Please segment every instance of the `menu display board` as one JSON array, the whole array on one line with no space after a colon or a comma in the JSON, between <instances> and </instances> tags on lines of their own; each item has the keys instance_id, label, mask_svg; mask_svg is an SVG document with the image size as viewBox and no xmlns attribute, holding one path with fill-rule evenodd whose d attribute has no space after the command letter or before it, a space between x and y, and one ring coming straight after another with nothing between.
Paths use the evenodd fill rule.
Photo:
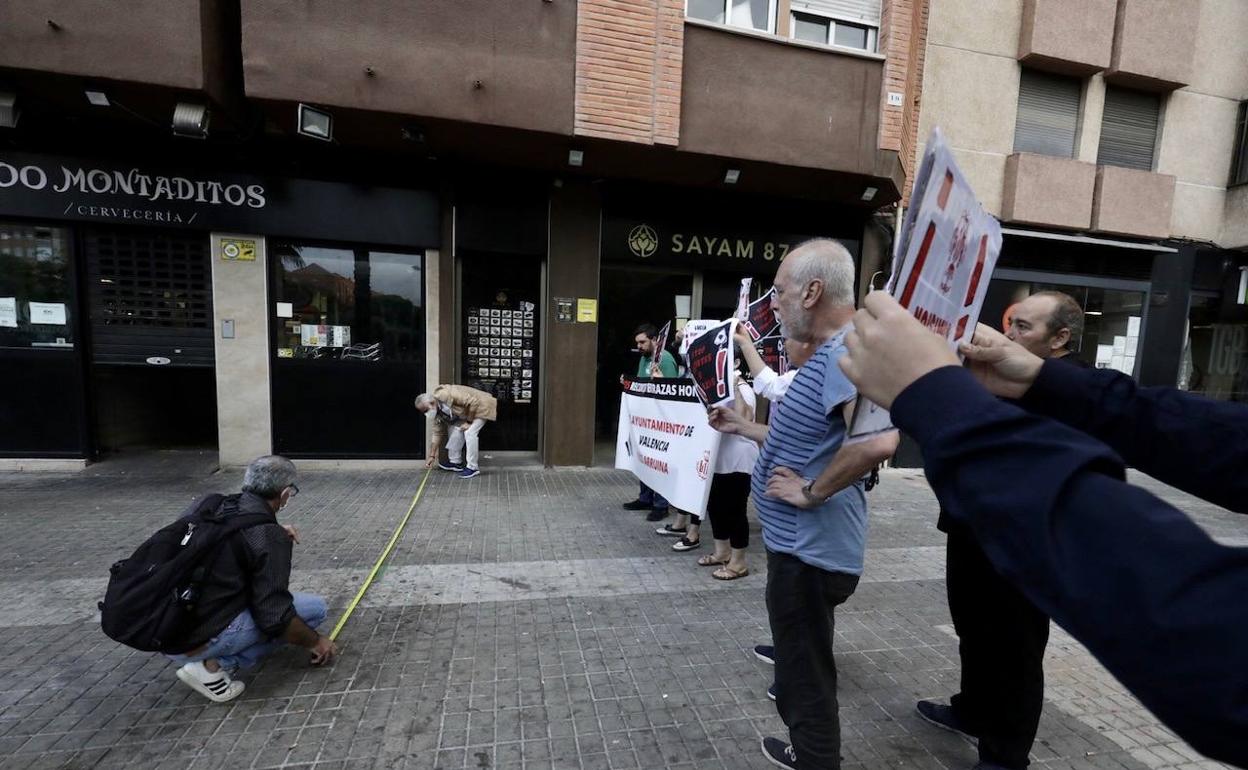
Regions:
<instances>
[{"instance_id":1,"label":"menu display board","mask_svg":"<svg viewBox=\"0 0 1248 770\"><path fill-rule=\"evenodd\" d=\"M464 363L470 386L492 394L502 403L528 404L533 402L536 389L535 331L536 327L536 304L526 301L518 301L506 306L468 307L464 338Z\"/></svg>"}]
</instances>

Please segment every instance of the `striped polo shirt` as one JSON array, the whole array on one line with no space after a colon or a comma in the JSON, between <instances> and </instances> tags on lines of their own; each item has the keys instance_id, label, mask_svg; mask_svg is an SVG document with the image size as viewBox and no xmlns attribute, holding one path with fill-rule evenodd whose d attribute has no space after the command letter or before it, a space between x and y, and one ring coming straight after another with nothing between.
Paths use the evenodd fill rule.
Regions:
<instances>
[{"instance_id":1,"label":"striped polo shirt","mask_svg":"<svg viewBox=\"0 0 1248 770\"><path fill-rule=\"evenodd\" d=\"M765 545L769 550L794 555L803 562L825 570L859 575L862 571L867 531L867 508L863 484L860 480L843 489L817 508L801 509L766 495L767 481L777 467L788 467L807 479L816 478L829 464L845 439L844 405L856 397L856 390L836 364L845 351L842 332L824 344L800 370L782 400L773 406L770 428L752 475L752 491L761 524Z\"/></svg>"}]
</instances>

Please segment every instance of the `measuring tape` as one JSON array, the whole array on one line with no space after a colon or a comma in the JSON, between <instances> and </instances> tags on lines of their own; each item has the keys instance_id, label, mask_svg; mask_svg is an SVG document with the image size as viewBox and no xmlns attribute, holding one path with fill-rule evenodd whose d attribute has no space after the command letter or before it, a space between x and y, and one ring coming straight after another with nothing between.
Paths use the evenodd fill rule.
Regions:
<instances>
[{"instance_id":1,"label":"measuring tape","mask_svg":"<svg viewBox=\"0 0 1248 770\"><path fill-rule=\"evenodd\" d=\"M405 515L400 522L385 548L362 585L329 636L331 642L336 639L368 589L374 581L378 573L391 552L413 512L422 494L431 472L431 467L426 473Z\"/></svg>"}]
</instances>

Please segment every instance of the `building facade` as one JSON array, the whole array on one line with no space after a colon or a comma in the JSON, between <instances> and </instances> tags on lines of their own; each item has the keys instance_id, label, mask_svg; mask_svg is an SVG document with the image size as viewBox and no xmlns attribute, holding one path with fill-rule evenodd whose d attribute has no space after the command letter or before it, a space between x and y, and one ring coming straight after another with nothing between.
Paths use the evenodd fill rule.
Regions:
<instances>
[{"instance_id":1,"label":"building facade","mask_svg":"<svg viewBox=\"0 0 1248 770\"><path fill-rule=\"evenodd\" d=\"M631 331L641 323L727 315L746 275L763 291L787 250L810 236L838 237L856 255L864 282L885 264L890 229L880 218L901 200L915 152L927 21L926 0L485 0L334 3L287 0L139 0L122 15L90 5L14 0L0 8L0 366L10 375L0 379L0 457L86 461L134 447L213 446L227 466L273 450L299 458L411 460L424 456L426 431L411 398L439 382L460 382L491 391L500 399L500 419L483 440L484 449L532 451L547 465L591 465L596 442L614 430L619 374L636 367Z\"/></svg>"},{"instance_id":2,"label":"building facade","mask_svg":"<svg viewBox=\"0 0 1248 770\"><path fill-rule=\"evenodd\" d=\"M1232 0L932 0L919 136L939 125L985 206L1001 219L1007 234L983 320L997 326L1011 303L1035 290L1053 288L1071 293L1085 307L1086 327L1075 349L1089 363L1130 372L1144 384L1178 386L1218 398L1248 400L1248 308L1243 279L1248 270L1248 177L1245 118L1248 93L1248 4Z\"/></svg>"}]
</instances>

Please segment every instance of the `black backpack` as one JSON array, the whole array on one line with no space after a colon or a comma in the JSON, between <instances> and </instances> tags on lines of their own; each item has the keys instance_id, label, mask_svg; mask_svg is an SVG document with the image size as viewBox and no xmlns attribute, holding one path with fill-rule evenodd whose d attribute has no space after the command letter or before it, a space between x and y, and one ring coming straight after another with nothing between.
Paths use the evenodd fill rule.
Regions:
<instances>
[{"instance_id":1,"label":"black backpack","mask_svg":"<svg viewBox=\"0 0 1248 770\"><path fill-rule=\"evenodd\" d=\"M185 652L185 639L194 629L201 586L231 535L243 529L276 521L272 514L238 514L238 495L225 496L212 494L199 501L192 513L160 529L134 551L131 556L113 564L104 600L98 604L103 632L115 641L141 651L175 653Z\"/></svg>"}]
</instances>

